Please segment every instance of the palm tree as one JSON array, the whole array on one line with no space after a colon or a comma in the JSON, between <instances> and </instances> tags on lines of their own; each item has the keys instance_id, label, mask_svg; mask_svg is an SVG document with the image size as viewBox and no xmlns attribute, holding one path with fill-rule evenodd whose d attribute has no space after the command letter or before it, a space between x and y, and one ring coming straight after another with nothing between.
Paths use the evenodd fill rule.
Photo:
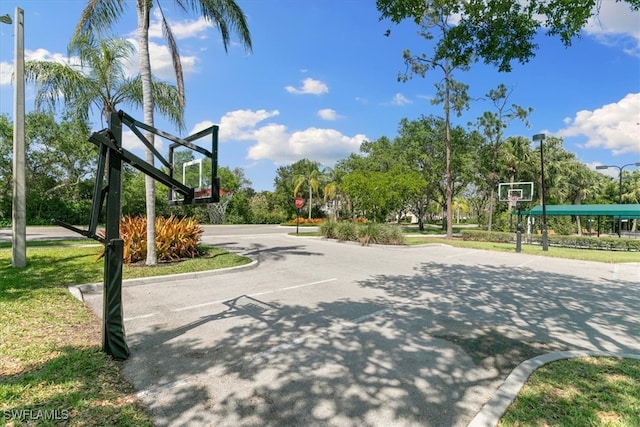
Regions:
<instances>
[{"instance_id":1,"label":"palm tree","mask_svg":"<svg viewBox=\"0 0 640 427\"><path fill-rule=\"evenodd\" d=\"M303 185L307 186L309 196L308 205L308 218L311 220L313 199L313 191L318 192L320 181L320 172L318 168L318 163L307 160L304 165L304 171L294 177L294 197L296 196Z\"/></svg>"},{"instance_id":2,"label":"palm tree","mask_svg":"<svg viewBox=\"0 0 640 427\"><path fill-rule=\"evenodd\" d=\"M180 101L183 106L185 101L182 67L175 37L166 19L160 0L136 0L138 32L138 48L140 60L140 74L142 79L143 113L145 125L154 126L153 114L155 101L152 91L152 85L149 49L149 35L150 11L154 5L160 12L162 27L172 58ZM175 5L184 11L189 8L198 15L215 24L221 34L225 51L228 51L231 30L236 33L247 50L251 51L251 39L245 15L234 0L191 0L187 2L183 0L174 0ZM75 31L75 36L83 35L91 37L106 31L121 17L129 3L123 0L89 0ZM147 239L149 243L146 264L152 265L157 263L155 243L155 188L153 179L147 176L145 181L147 217ZM153 165L154 157L152 151L147 149L146 160ZM146 132L145 136L152 145L154 142L153 133Z\"/></svg>"},{"instance_id":3,"label":"palm tree","mask_svg":"<svg viewBox=\"0 0 640 427\"><path fill-rule=\"evenodd\" d=\"M37 110L47 108L54 111L60 102L73 116L87 122L92 108L98 108L104 120L108 119L110 113L115 112L119 104L142 105L142 89L140 76L128 77L123 67L135 48L128 41L121 39L90 40L86 39L74 39L70 45L70 52L78 52L79 64L75 65L44 61L26 61L25 66L25 80L36 82L36 95L35 102ZM176 100L178 93L176 87L165 82L153 81L153 91L158 101L156 105L157 110L180 128L184 126L182 106Z\"/></svg>"}]
</instances>

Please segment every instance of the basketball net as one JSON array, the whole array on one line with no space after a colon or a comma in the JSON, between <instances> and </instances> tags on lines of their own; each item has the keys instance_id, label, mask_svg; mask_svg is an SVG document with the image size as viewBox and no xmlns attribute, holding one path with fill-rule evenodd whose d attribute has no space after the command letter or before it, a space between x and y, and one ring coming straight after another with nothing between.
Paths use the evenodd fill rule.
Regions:
<instances>
[{"instance_id":1,"label":"basketball net","mask_svg":"<svg viewBox=\"0 0 640 427\"><path fill-rule=\"evenodd\" d=\"M509 196L508 202L509 204L509 208L511 209L517 207L517 203L520 199L520 197L516 196Z\"/></svg>"},{"instance_id":2,"label":"basketball net","mask_svg":"<svg viewBox=\"0 0 640 427\"><path fill-rule=\"evenodd\" d=\"M215 203L208 203L207 208L209 216L209 219L212 224L221 224L225 222L226 216L226 209L233 195L233 192L228 192L221 194L219 202Z\"/></svg>"}]
</instances>

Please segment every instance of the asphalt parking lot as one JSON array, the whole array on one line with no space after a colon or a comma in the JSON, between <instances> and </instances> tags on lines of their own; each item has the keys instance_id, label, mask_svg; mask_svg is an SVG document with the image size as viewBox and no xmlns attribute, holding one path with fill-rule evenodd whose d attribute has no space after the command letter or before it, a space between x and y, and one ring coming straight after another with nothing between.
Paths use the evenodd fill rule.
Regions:
<instances>
[{"instance_id":1,"label":"asphalt parking lot","mask_svg":"<svg viewBox=\"0 0 640 427\"><path fill-rule=\"evenodd\" d=\"M248 268L193 279L161 281L123 287L123 302L127 339L132 354L124 369L159 426L467 426L518 364L536 356L558 351L585 350L640 354L640 265L618 265L455 248L442 245L415 247L362 246L319 239L290 237L270 227L244 234L229 228L208 229L205 242L245 254L257 262ZM84 301L101 317L102 293L84 293Z\"/></svg>"}]
</instances>

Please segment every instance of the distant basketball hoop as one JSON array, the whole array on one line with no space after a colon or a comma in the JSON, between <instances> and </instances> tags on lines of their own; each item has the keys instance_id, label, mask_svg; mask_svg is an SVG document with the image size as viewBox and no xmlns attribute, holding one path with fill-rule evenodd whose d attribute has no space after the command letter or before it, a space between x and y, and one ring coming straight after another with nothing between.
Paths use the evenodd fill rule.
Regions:
<instances>
[{"instance_id":1,"label":"distant basketball hoop","mask_svg":"<svg viewBox=\"0 0 640 427\"><path fill-rule=\"evenodd\" d=\"M521 252L521 244L523 228L522 223L522 207L521 202L525 202L532 201L533 197L533 182L511 182L507 183L500 183L498 187L498 193L499 201L504 202L508 202L510 210L516 208L518 216L516 231L516 252Z\"/></svg>"},{"instance_id":2,"label":"distant basketball hoop","mask_svg":"<svg viewBox=\"0 0 640 427\"><path fill-rule=\"evenodd\" d=\"M220 182L217 176L217 170L218 126L213 126L183 139L174 138L172 143L169 147L169 153L167 165L169 169L169 175L180 182L185 188L192 190L192 194L186 194L175 187L169 188L169 203L173 205L210 203L217 203L220 199ZM211 151L197 145L193 141L203 138L211 133Z\"/></svg>"}]
</instances>

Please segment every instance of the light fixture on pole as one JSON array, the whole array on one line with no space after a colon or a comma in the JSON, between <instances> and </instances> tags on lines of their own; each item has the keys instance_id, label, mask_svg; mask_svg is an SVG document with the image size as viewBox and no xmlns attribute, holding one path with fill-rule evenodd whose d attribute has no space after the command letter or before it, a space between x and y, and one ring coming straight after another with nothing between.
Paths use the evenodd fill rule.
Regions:
<instances>
[{"instance_id":1,"label":"light fixture on pole","mask_svg":"<svg viewBox=\"0 0 640 427\"><path fill-rule=\"evenodd\" d=\"M548 239L547 228L546 211L545 192L546 194L545 186L544 165L543 142L545 138L545 134L535 134L533 137L533 142L540 141L540 150L541 172L541 194L542 214L541 225L542 243L543 251L548 251Z\"/></svg>"},{"instance_id":2,"label":"light fixture on pole","mask_svg":"<svg viewBox=\"0 0 640 427\"><path fill-rule=\"evenodd\" d=\"M599 170L605 169L612 168L617 168L619 172L619 187L618 204L622 204L622 172L625 167L632 166L640 166L640 162L634 162L636 163L631 163L620 166L614 165L599 165L595 168ZM623 219L619 218L618 229L618 236L621 237L621 230L622 220Z\"/></svg>"}]
</instances>

